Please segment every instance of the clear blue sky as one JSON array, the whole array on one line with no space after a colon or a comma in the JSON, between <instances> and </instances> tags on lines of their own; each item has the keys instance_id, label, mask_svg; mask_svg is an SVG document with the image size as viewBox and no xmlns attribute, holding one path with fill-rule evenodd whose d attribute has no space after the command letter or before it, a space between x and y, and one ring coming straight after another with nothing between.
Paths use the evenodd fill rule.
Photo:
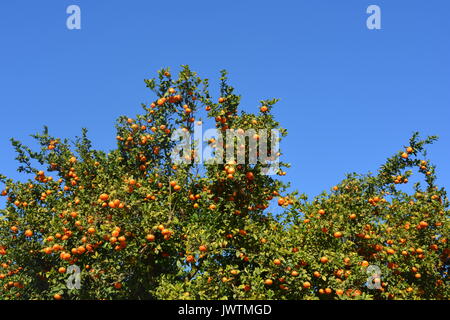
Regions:
<instances>
[{"instance_id":1,"label":"clear blue sky","mask_svg":"<svg viewBox=\"0 0 450 320\"><path fill-rule=\"evenodd\" d=\"M202 1L85 0L31 1L0 1L0 104L2 119L0 130L0 172L17 179L15 156L8 139L14 137L30 143L29 135L48 125L52 134L62 137L75 137L83 126L88 128L95 147L107 150L115 146L114 120L121 114L134 115L140 111L140 104L154 98L145 87L143 79L154 75L156 70L167 65L175 69L182 64L188 64L202 76L217 82L220 69L228 69L232 83L243 96L243 106L247 111L255 110L260 99L276 97L281 99L275 111L276 117L290 133L282 145L286 161L293 164L286 177L296 189L313 196L343 179L345 173L375 171L385 159L404 145L413 131L439 135L440 139L430 150L429 155L438 166L439 184L450 188L450 34L450 1L313 0L273 1L258 0ZM367 30L366 25L366 8L371 4L380 5L382 12L382 30ZM81 7L81 30L67 30L66 25L66 9L71 3Z\"/></svg>"}]
</instances>

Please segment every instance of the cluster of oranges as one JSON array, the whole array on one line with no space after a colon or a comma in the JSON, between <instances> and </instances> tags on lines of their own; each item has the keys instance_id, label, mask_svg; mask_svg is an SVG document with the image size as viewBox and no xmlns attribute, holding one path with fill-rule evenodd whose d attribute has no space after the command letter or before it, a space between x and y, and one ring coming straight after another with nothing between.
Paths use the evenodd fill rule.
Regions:
<instances>
[{"instance_id":1,"label":"cluster of oranges","mask_svg":"<svg viewBox=\"0 0 450 320\"><path fill-rule=\"evenodd\" d=\"M193 164L174 164L170 158L171 134L180 125L185 132L192 130L198 111L206 110L217 128L242 133L248 129L279 129L270 112L274 102L262 101L257 114L237 113L239 98L224 81L221 85L221 97L213 102L208 92L195 87L201 82L188 70L183 70L181 78L174 81L167 70L162 71L160 84L147 83L158 94L149 107L144 105L145 114L131 118L122 116L118 121L117 148L109 153L94 152L88 142L81 140L78 149L86 152L81 156L71 152L69 146L60 139L41 136L44 154L32 154L38 162L48 164L48 170L56 171L55 180L43 170L32 169L36 174L34 183L8 183L1 195L8 197L6 209L1 212L7 219L0 219L0 257L4 270L0 275L0 298L52 298L57 300L82 297L114 299L178 298L289 299L352 299L437 298L448 297L447 272L450 251L447 247L448 229L448 202L444 193L434 185L434 168L428 161L416 159L424 144L412 139L409 146L398 153L373 177L350 177L332 188L331 194L324 194L311 201L294 193L285 194L287 186L274 176L262 176L261 166L227 161L225 165L207 165L201 168ZM416 188L414 196L400 192L395 185L407 183L411 173L404 171L413 166L417 166L429 185L424 189ZM60 289L72 264L80 265L87 279L77 293ZM382 279L374 278L380 289L372 290L366 287L367 271L371 265L381 266ZM256 133L249 138L252 143L263 139ZM239 144L235 155L245 151L246 144ZM217 147L221 141L210 138L210 146ZM197 154L188 152L185 157L192 160ZM20 272L25 264L28 272ZM280 168L278 175L287 174Z\"/></svg>"}]
</instances>

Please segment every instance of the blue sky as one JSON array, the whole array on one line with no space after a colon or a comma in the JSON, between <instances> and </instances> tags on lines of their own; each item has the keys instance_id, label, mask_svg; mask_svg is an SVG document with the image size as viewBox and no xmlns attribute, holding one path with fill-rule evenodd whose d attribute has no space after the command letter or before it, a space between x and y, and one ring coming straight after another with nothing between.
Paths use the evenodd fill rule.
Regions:
<instances>
[{"instance_id":1,"label":"blue sky","mask_svg":"<svg viewBox=\"0 0 450 320\"><path fill-rule=\"evenodd\" d=\"M292 163L285 180L292 182L294 188L311 195L315 195L341 181L345 173L375 171L385 159L406 144L413 131L440 136L440 140L430 148L429 156L438 167L439 184L450 188L450 132L448 125L450 118L450 34L450 1L313 0L271 1L258 0L202 1L157 1L91 0L27 1L18 0L0 2L0 106L3 120L0 129L0 172L17 179L15 156L8 139L13 136L25 142L31 142L29 135L48 125L52 135L71 138L79 134L82 127L87 127L95 147L107 150L115 146L114 120L120 115L134 115L140 111L140 103L150 101L154 98L145 87L142 79L154 76L156 70L169 65L176 71L181 64L188 64L202 76L217 84L221 68L229 70L231 83L243 97L242 106L246 111L257 110L259 100L274 97L281 99L274 111L277 118L289 133L282 146L286 161ZM366 26L366 9L371 3L381 7L382 30L368 30ZM66 25L66 8L73 3L81 7L81 30L67 30Z\"/></svg>"}]
</instances>

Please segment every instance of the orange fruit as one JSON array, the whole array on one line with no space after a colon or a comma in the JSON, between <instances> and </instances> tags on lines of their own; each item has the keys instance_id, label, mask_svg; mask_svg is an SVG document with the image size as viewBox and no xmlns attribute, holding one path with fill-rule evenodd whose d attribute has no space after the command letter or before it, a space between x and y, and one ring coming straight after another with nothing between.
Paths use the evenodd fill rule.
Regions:
<instances>
[{"instance_id":1,"label":"orange fruit","mask_svg":"<svg viewBox=\"0 0 450 320\"><path fill-rule=\"evenodd\" d=\"M324 264L328 262L329 261L327 257L325 256L324 256L320 258L320 262Z\"/></svg>"},{"instance_id":2,"label":"orange fruit","mask_svg":"<svg viewBox=\"0 0 450 320\"><path fill-rule=\"evenodd\" d=\"M422 228L426 228L428 225L428 223L424 221L420 221L419 226Z\"/></svg>"},{"instance_id":3,"label":"orange fruit","mask_svg":"<svg viewBox=\"0 0 450 320\"><path fill-rule=\"evenodd\" d=\"M105 193L102 193L99 198L101 199L99 200L105 201L109 199L109 195Z\"/></svg>"},{"instance_id":4,"label":"orange fruit","mask_svg":"<svg viewBox=\"0 0 450 320\"><path fill-rule=\"evenodd\" d=\"M332 235L336 238L341 238L342 237L342 233L340 232L336 232Z\"/></svg>"}]
</instances>

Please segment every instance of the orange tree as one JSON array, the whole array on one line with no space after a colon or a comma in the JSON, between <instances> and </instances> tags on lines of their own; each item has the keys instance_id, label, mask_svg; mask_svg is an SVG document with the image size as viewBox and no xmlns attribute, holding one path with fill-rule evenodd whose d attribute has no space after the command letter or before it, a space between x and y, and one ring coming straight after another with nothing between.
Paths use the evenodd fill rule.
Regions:
<instances>
[{"instance_id":1,"label":"orange tree","mask_svg":"<svg viewBox=\"0 0 450 320\"><path fill-rule=\"evenodd\" d=\"M262 174L263 163L256 164L228 162L224 164L175 163L170 154L177 143L170 138L176 128L192 134L200 112L204 107L218 130L278 129L283 137L286 133L274 119L271 110L276 100L261 101L258 114L238 113L240 98L227 83L226 73L222 71L219 100L213 99L208 90L208 81L201 79L186 66L175 80L166 68L160 71L157 79L146 80L146 86L156 94L153 103L143 106L143 113L132 118L121 116L117 123L117 147L108 153L93 149L85 129L74 143L51 136L46 128L41 134L34 135L42 149L35 151L12 139L20 165L18 170L31 177L22 183L1 175L6 203L0 214L0 298L5 299L444 299L450 298L448 281L449 251L447 244L449 225L446 191L436 186L435 168L425 157L425 145L434 142L435 136L421 140L415 133L405 148L387 160L376 174L360 175L352 174L330 190L311 200L304 195L288 191L288 186L275 177ZM404 186L413 173L422 177L421 181L408 189ZM78 275L70 268L77 265L80 285L73 287ZM287 164L280 163L279 175L284 175ZM221 142L210 139L208 143L215 148ZM193 160L193 153L183 155L186 160Z\"/></svg>"}]
</instances>

